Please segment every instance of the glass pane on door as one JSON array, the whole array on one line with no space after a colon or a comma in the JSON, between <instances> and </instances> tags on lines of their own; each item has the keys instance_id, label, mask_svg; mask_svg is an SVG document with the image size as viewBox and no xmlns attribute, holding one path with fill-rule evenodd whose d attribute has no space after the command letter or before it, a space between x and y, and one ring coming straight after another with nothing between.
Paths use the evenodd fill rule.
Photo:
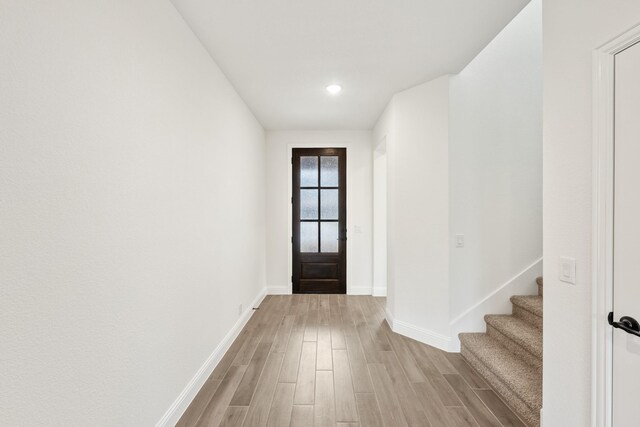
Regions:
<instances>
[{"instance_id":1,"label":"glass pane on door","mask_svg":"<svg viewBox=\"0 0 640 427\"><path fill-rule=\"evenodd\" d=\"M321 222L321 253L337 253L339 250L339 233L338 235L339 226L338 222Z\"/></svg>"},{"instance_id":2,"label":"glass pane on door","mask_svg":"<svg viewBox=\"0 0 640 427\"><path fill-rule=\"evenodd\" d=\"M300 222L300 252L310 253L318 253L318 222Z\"/></svg>"},{"instance_id":3,"label":"glass pane on door","mask_svg":"<svg viewBox=\"0 0 640 427\"><path fill-rule=\"evenodd\" d=\"M339 185L338 162L338 156L321 156L321 186L326 187L336 187Z\"/></svg>"},{"instance_id":4,"label":"glass pane on door","mask_svg":"<svg viewBox=\"0 0 640 427\"><path fill-rule=\"evenodd\" d=\"M338 209L339 205L339 194L337 189L321 189L321 219L332 220L337 220L339 211Z\"/></svg>"},{"instance_id":5,"label":"glass pane on door","mask_svg":"<svg viewBox=\"0 0 640 427\"><path fill-rule=\"evenodd\" d=\"M300 187L318 187L318 157L314 156L300 156Z\"/></svg>"},{"instance_id":6,"label":"glass pane on door","mask_svg":"<svg viewBox=\"0 0 640 427\"><path fill-rule=\"evenodd\" d=\"M318 219L318 190L312 189L301 189L300 192L300 219Z\"/></svg>"}]
</instances>

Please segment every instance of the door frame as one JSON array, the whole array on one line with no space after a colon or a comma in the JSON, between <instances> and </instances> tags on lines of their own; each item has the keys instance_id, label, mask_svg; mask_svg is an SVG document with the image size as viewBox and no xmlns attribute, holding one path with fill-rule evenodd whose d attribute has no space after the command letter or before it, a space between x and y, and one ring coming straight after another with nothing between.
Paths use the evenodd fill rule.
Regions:
<instances>
[{"instance_id":1,"label":"door frame","mask_svg":"<svg viewBox=\"0 0 640 427\"><path fill-rule=\"evenodd\" d=\"M291 201L293 194L293 170L291 160L294 148L345 148L347 153L346 171L347 183L346 193L347 205L347 216L346 221L347 233L346 270L346 295L352 295L351 289L354 288L352 281L353 244L354 240L353 215L353 209L348 207L353 206L353 179L351 173L353 171L352 158L349 154L353 144L347 142L310 142L306 143L293 143L287 144L288 186L287 208L288 216L288 234L289 238L288 251L288 275L290 278L287 288L287 294L293 294L293 284L291 280L293 273L293 253L291 240L293 236L293 206Z\"/></svg>"},{"instance_id":2,"label":"door frame","mask_svg":"<svg viewBox=\"0 0 640 427\"><path fill-rule=\"evenodd\" d=\"M318 249L316 253L302 252L300 247L301 243L300 230L303 219L300 218L300 210L302 202L301 196L296 197L296 193L292 192L291 202L292 206L292 217L296 217L292 224L292 249L298 247L297 251L292 251L293 272L292 279L294 287L297 273L298 287L294 292L300 294L316 293L323 294L346 294L347 276L347 225L346 220L348 211L347 206L346 189L348 185L346 164L348 155L346 148L336 147L309 147L305 148L293 148L297 152L291 159L293 177L291 186L297 191L303 188L300 168L303 156L311 156L317 158L317 217L314 221L317 226L317 239ZM325 188L337 189L338 195L338 214L337 221L329 220L338 225L337 233L338 247L337 252L324 252L324 243L322 239L322 223L326 220L322 219L322 193ZM303 263L330 263L337 259L338 287L330 286L314 291L301 289L303 278ZM322 186L322 159L326 156L335 156L338 161L338 183L334 186ZM315 287L318 283L310 286Z\"/></svg>"},{"instance_id":3,"label":"door frame","mask_svg":"<svg viewBox=\"0 0 640 427\"><path fill-rule=\"evenodd\" d=\"M613 236L614 166L614 61L615 55L640 41L640 23L597 48L593 54L593 164L592 203L592 370L592 407L591 422L592 426L612 426L612 361L613 328L607 323L607 316L613 306Z\"/></svg>"}]
</instances>

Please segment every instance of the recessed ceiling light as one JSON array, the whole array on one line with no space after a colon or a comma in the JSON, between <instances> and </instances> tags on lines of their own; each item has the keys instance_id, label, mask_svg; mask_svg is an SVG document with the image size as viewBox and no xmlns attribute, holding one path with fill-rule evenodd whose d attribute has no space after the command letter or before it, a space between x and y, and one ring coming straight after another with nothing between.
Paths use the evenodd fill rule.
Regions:
<instances>
[{"instance_id":1,"label":"recessed ceiling light","mask_svg":"<svg viewBox=\"0 0 640 427\"><path fill-rule=\"evenodd\" d=\"M335 95L339 93L342 89L342 88L340 85L336 84L331 84L326 87L326 89L330 94Z\"/></svg>"}]
</instances>

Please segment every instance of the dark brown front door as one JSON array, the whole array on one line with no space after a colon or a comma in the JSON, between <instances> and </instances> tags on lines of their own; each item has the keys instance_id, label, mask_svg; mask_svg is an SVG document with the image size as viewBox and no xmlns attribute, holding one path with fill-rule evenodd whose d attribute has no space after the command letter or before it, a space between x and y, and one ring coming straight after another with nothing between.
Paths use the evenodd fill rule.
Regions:
<instances>
[{"instance_id":1,"label":"dark brown front door","mask_svg":"<svg viewBox=\"0 0 640 427\"><path fill-rule=\"evenodd\" d=\"M346 148L305 148L293 150L292 162L293 166L293 240L293 293L331 293L342 294L346 292Z\"/></svg>"}]
</instances>

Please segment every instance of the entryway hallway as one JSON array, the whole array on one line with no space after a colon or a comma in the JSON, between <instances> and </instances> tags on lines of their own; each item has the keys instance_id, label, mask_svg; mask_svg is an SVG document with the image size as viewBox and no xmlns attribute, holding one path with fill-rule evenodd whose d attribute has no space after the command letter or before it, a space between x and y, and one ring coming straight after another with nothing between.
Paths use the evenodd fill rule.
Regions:
<instances>
[{"instance_id":1,"label":"entryway hallway","mask_svg":"<svg viewBox=\"0 0 640 427\"><path fill-rule=\"evenodd\" d=\"M448 353L392 332L385 319L384 310L386 299L367 296L326 295L288 295L284 296L266 296L180 420L178 426L413 426L525 426L499 398L494 391L458 353Z\"/></svg>"}]
</instances>

